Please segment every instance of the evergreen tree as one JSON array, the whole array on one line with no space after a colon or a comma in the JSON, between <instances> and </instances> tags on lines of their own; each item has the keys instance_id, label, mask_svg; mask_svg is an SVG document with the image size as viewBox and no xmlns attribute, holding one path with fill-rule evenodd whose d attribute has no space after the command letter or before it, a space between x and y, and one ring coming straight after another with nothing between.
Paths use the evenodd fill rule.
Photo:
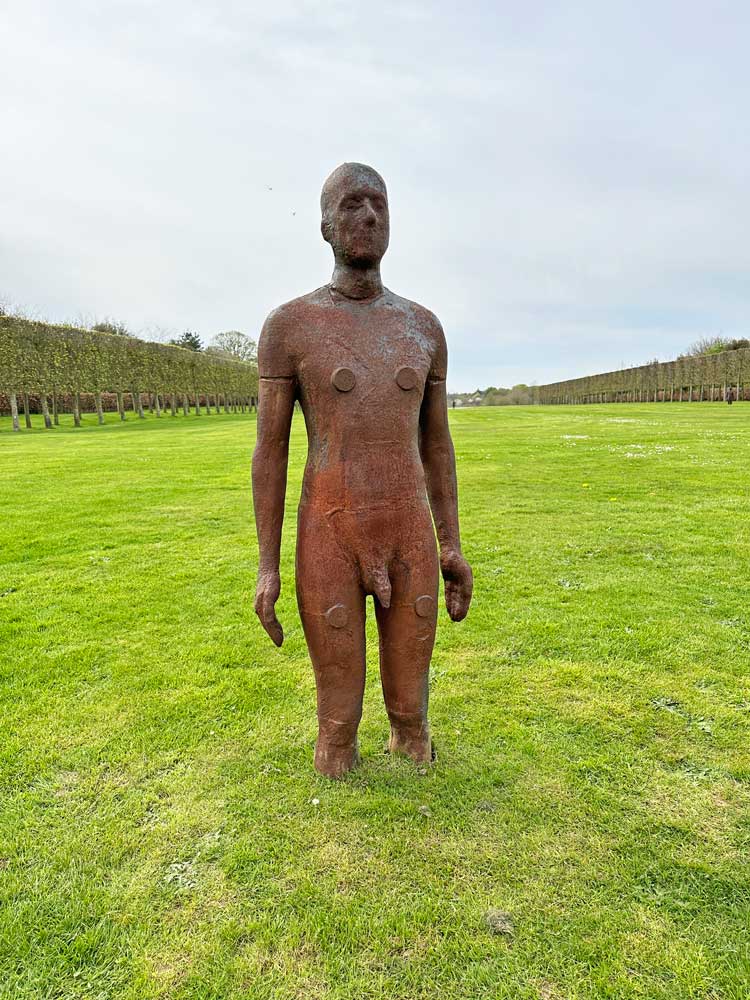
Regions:
<instances>
[{"instance_id":1,"label":"evergreen tree","mask_svg":"<svg viewBox=\"0 0 750 1000\"><path fill-rule=\"evenodd\" d=\"M180 347L197 352L202 350L202 343L198 334L190 330L186 330L177 338L170 340L171 345Z\"/></svg>"}]
</instances>

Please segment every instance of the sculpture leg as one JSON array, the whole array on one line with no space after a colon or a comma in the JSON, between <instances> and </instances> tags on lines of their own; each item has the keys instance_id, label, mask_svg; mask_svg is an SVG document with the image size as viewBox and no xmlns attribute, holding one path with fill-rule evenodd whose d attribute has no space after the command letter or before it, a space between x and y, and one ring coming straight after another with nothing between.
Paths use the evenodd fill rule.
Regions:
<instances>
[{"instance_id":1,"label":"sculpture leg","mask_svg":"<svg viewBox=\"0 0 750 1000\"><path fill-rule=\"evenodd\" d=\"M392 584L391 608L385 609L376 601L376 615L380 638L380 667L384 698L391 726L389 750L406 754L417 762L429 762L432 758L432 747L427 716L429 666L435 638L438 588L438 564L431 524L428 537L421 546L415 546L406 558L395 561L390 575Z\"/></svg>"},{"instance_id":2,"label":"sculpture leg","mask_svg":"<svg viewBox=\"0 0 750 1000\"><path fill-rule=\"evenodd\" d=\"M298 539L296 582L298 603L305 636L315 674L317 694L318 730L314 761L316 769L327 777L338 778L355 766L358 760L357 729L361 718L365 679L365 598L360 585L357 571L331 538L329 529L323 523L317 532L313 524L301 524Z\"/></svg>"}]
</instances>

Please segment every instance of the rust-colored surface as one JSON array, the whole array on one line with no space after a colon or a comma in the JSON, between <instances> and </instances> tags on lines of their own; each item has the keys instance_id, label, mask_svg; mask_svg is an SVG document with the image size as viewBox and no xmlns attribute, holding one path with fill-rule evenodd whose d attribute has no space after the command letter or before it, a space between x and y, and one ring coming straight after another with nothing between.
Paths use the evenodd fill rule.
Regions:
<instances>
[{"instance_id":1,"label":"rust-colored surface","mask_svg":"<svg viewBox=\"0 0 750 1000\"><path fill-rule=\"evenodd\" d=\"M365 678L365 598L372 594L380 640L381 679L391 730L389 749L425 763L433 758L427 717L429 664L435 637L439 575L444 575L446 608L454 622L466 617L472 595L472 574L460 548L454 452L447 423L445 338L438 319L426 309L389 291L380 281L380 261L390 242L386 185L372 168L350 162L336 169L323 186L321 231L335 254L332 282L273 311L265 322L259 344L260 395L257 444L253 458L253 493L259 545L259 570L255 608L267 633L280 646L284 635L274 609L280 590L279 559L286 481L289 432L295 400L300 402L308 432L308 454L298 515L296 586L299 610L316 678L319 730L315 753L315 768L329 777L339 777L357 763L357 740Z\"/></svg>"}]
</instances>

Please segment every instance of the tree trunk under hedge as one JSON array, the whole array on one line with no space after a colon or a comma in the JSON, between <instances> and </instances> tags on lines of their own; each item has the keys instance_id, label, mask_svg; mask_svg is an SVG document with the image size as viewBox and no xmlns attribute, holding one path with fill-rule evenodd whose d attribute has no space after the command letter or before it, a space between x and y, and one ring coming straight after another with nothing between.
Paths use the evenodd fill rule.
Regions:
<instances>
[{"instance_id":1,"label":"tree trunk under hedge","mask_svg":"<svg viewBox=\"0 0 750 1000\"><path fill-rule=\"evenodd\" d=\"M10 393L10 400L12 421L13 432L20 432L20 427L18 407L16 392Z\"/></svg>"},{"instance_id":2,"label":"tree trunk under hedge","mask_svg":"<svg viewBox=\"0 0 750 1000\"><path fill-rule=\"evenodd\" d=\"M52 397L53 415L53 422L54 426L59 426L59 414L57 393L56 389L53 389Z\"/></svg>"},{"instance_id":3,"label":"tree trunk under hedge","mask_svg":"<svg viewBox=\"0 0 750 1000\"><path fill-rule=\"evenodd\" d=\"M28 393L24 391L22 396L23 402L23 406L25 422L26 429L31 429L32 426L29 408L29 400Z\"/></svg>"},{"instance_id":4,"label":"tree trunk under hedge","mask_svg":"<svg viewBox=\"0 0 750 1000\"><path fill-rule=\"evenodd\" d=\"M41 394L41 405L45 429L51 429L52 423L49 411L47 394L46 392Z\"/></svg>"},{"instance_id":5,"label":"tree trunk under hedge","mask_svg":"<svg viewBox=\"0 0 750 1000\"><path fill-rule=\"evenodd\" d=\"M123 394L120 390L116 392L117 405L119 416L121 421L126 421L126 415Z\"/></svg>"},{"instance_id":6,"label":"tree trunk under hedge","mask_svg":"<svg viewBox=\"0 0 750 1000\"><path fill-rule=\"evenodd\" d=\"M81 427L80 404L80 397L78 392L74 392L72 395L73 407L74 427Z\"/></svg>"},{"instance_id":7,"label":"tree trunk under hedge","mask_svg":"<svg viewBox=\"0 0 750 1000\"><path fill-rule=\"evenodd\" d=\"M104 417L102 403L102 399L101 392L97 391L94 395L95 395L96 410L97 414L98 424L101 425L104 423Z\"/></svg>"}]
</instances>

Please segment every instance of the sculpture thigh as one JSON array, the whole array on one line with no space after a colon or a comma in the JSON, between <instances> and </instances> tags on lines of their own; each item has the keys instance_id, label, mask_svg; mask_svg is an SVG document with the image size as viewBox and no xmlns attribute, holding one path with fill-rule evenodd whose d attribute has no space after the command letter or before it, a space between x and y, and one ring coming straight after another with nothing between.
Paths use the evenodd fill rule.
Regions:
<instances>
[{"instance_id":1,"label":"sculpture thigh","mask_svg":"<svg viewBox=\"0 0 750 1000\"><path fill-rule=\"evenodd\" d=\"M374 601L380 638L380 664L384 698L392 726L427 735L428 670L435 638L439 568L432 520L426 503L417 502L374 510L321 512L308 504L299 506L296 566L296 588L301 619L316 678L320 735L332 742L353 741L361 715L365 676L365 596L373 592L372 577L386 574L392 590L389 609Z\"/></svg>"},{"instance_id":2,"label":"sculpture thigh","mask_svg":"<svg viewBox=\"0 0 750 1000\"><path fill-rule=\"evenodd\" d=\"M392 589L390 608L384 608L377 601L375 607L379 633L381 679L386 707L394 734L400 734L408 744L429 741L427 722L429 668L436 632L439 567L434 531L429 512L423 512L422 516L412 517L405 523L398 552L388 567Z\"/></svg>"},{"instance_id":3,"label":"sculpture thigh","mask_svg":"<svg viewBox=\"0 0 750 1000\"><path fill-rule=\"evenodd\" d=\"M315 673L320 734L331 743L344 745L354 743L361 714L365 679L365 598L356 565L339 546L327 518L304 506L299 506L296 560L296 591L299 610L308 649Z\"/></svg>"}]
</instances>

